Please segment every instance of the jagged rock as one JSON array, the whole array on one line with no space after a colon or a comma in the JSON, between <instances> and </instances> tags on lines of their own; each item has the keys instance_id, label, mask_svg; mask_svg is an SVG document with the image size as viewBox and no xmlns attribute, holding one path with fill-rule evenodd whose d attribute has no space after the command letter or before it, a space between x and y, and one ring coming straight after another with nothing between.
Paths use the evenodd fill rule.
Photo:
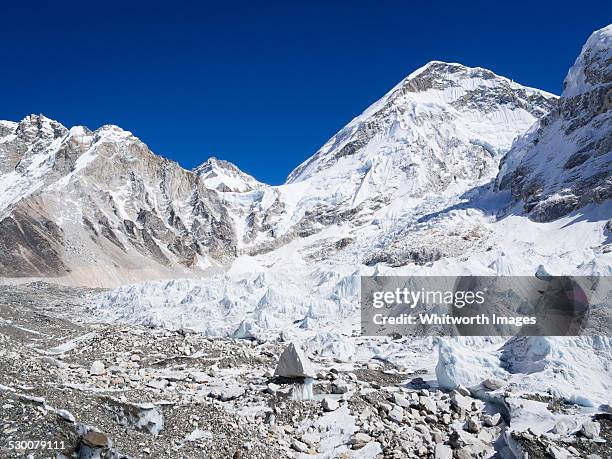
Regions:
<instances>
[{"instance_id":1,"label":"jagged rock","mask_svg":"<svg viewBox=\"0 0 612 459\"><path fill-rule=\"evenodd\" d=\"M104 433L96 431L90 430L82 437L82 442L91 447L98 448L103 448L108 446L108 437Z\"/></svg>"},{"instance_id":2,"label":"jagged rock","mask_svg":"<svg viewBox=\"0 0 612 459\"><path fill-rule=\"evenodd\" d=\"M232 386L222 389L218 396L219 400L225 402L236 399L244 395L245 391L244 387L236 386Z\"/></svg>"},{"instance_id":3,"label":"jagged rock","mask_svg":"<svg viewBox=\"0 0 612 459\"><path fill-rule=\"evenodd\" d=\"M149 387L156 389L161 390L165 389L168 385L169 381L165 379L155 379L157 380L152 380L147 382L146 385Z\"/></svg>"},{"instance_id":4,"label":"jagged rock","mask_svg":"<svg viewBox=\"0 0 612 459\"><path fill-rule=\"evenodd\" d=\"M285 349L279 358L279 361L274 373L277 376L289 378L315 378L316 374L309 359L302 350L297 347L291 342Z\"/></svg>"},{"instance_id":5,"label":"jagged rock","mask_svg":"<svg viewBox=\"0 0 612 459\"><path fill-rule=\"evenodd\" d=\"M303 442L312 447L314 447L320 442L321 438L319 434L307 432L307 433L302 434L301 438L302 442Z\"/></svg>"},{"instance_id":6,"label":"jagged rock","mask_svg":"<svg viewBox=\"0 0 612 459\"><path fill-rule=\"evenodd\" d=\"M463 430L454 430L450 436L450 444L455 448L463 448L468 445L472 445L478 441L476 437L469 433Z\"/></svg>"},{"instance_id":7,"label":"jagged rock","mask_svg":"<svg viewBox=\"0 0 612 459\"><path fill-rule=\"evenodd\" d=\"M154 435L158 435L164 426L164 420L162 412L155 404L149 403L132 403L116 399L112 397L104 397L110 411L115 413L117 422L121 425L134 428L141 431Z\"/></svg>"},{"instance_id":8,"label":"jagged rock","mask_svg":"<svg viewBox=\"0 0 612 459\"><path fill-rule=\"evenodd\" d=\"M361 432L359 432L355 434L351 440L351 444L352 444L354 449L359 449L363 447L368 443L372 441L372 437L371 436Z\"/></svg>"},{"instance_id":9,"label":"jagged rock","mask_svg":"<svg viewBox=\"0 0 612 459\"><path fill-rule=\"evenodd\" d=\"M272 395L275 395L280 389L281 391L281 386L277 384L272 383L268 383L266 387L266 392L267 392Z\"/></svg>"},{"instance_id":10,"label":"jagged rock","mask_svg":"<svg viewBox=\"0 0 612 459\"><path fill-rule=\"evenodd\" d=\"M393 403L403 408L410 408L411 406L410 402L402 395L399 393L395 393L392 395Z\"/></svg>"},{"instance_id":11,"label":"jagged rock","mask_svg":"<svg viewBox=\"0 0 612 459\"><path fill-rule=\"evenodd\" d=\"M333 384L332 385L332 393L335 394L344 394L348 392L349 390L349 386L345 381L339 380L335 380Z\"/></svg>"},{"instance_id":12,"label":"jagged rock","mask_svg":"<svg viewBox=\"0 0 612 459\"><path fill-rule=\"evenodd\" d=\"M465 428L468 432L472 433L477 434L479 433L481 429L481 425L480 421L476 418L469 418L466 423L466 427Z\"/></svg>"},{"instance_id":13,"label":"jagged rock","mask_svg":"<svg viewBox=\"0 0 612 459\"><path fill-rule=\"evenodd\" d=\"M208 374L204 372L195 371L190 373L192 380L197 383L200 384L207 382L210 378Z\"/></svg>"},{"instance_id":14,"label":"jagged rock","mask_svg":"<svg viewBox=\"0 0 612 459\"><path fill-rule=\"evenodd\" d=\"M455 408L455 410L460 411L467 412L471 411L472 407L472 399L464 396L455 391L451 395L451 406Z\"/></svg>"},{"instance_id":15,"label":"jagged rock","mask_svg":"<svg viewBox=\"0 0 612 459\"><path fill-rule=\"evenodd\" d=\"M109 445L109 440L107 436L100 432L89 430L81 440L81 442L78 448L78 459L96 459L100 458L103 452Z\"/></svg>"},{"instance_id":16,"label":"jagged rock","mask_svg":"<svg viewBox=\"0 0 612 459\"><path fill-rule=\"evenodd\" d=\"M471 395L470 391L464 386L460 385L453 390L463 396L467 397L471 396Z\"/></svg>"}]
</instances>

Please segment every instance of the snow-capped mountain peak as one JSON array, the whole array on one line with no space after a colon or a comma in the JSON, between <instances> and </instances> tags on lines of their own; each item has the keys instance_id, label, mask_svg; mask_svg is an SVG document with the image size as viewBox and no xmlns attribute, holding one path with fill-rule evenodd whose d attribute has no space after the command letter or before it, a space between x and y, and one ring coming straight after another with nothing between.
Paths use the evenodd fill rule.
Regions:
<instances>
[{"instance_id":1,"label":"snow-capped mountain peak","mask_svg":"<svg viewBox=\"0 0 612 459\"><path fill-rule=\"evenodd\" d=\"M612 198L612 24L593 33L586 43L565 79L565 88L559 101L558 108L543 118L519 139L503 160L496 181L497 188L501 190L510 189L515 202L522 202L522 208L533 218L540 221L548 221L556 219L591 202L599 203Z\"/></svg>"},{"instance_id":2,"label":"snow-capped mountain peak","mask_svg":"<svg viewBox=\"0 0 612 459\"><path fill-rule=\"evenodd\" d=\"M207 188L213 189L222 192L240 192L251 191L263 187L264 185L251 176L242 171L236 166L230 162L212 157L205 162L192 170L203 182Z\"/></svg>"},{"instance_id":3,"label":"snow-capped mountain peak","mask_svg":"<svg viewBox=\"0 0 612 459\"><path fill-rule=\"evenodd\" d=\"M572 97L583 93L592 91L597 88L607 88L612 78L610 62L612 58L612 24L594 32L589 38L583 47L581 52L575 63L570 69L564 83L563 98Z\"/></svg>"},{"instance_id":4,"label":"snow-capped mountain peak","mask_svg":"<svg viewBox=\"0 0 612 459\"><path fill-rule=\"evenodd\" d=\"M413 150L421 150L434 144L435 157L445 163L449 155L460 154L454 144L489 146L494 148L490 153L497 154L506 152L517 135L525 131L536 119L549 111L555 104L556 96L546 92L522 86L483 68L471 68L460 64L432 61L409 75L378 101L369 107L332 138L313 156L293 171L287 179L287 183L296 183L307 179L339 163L348 163L347 157L356 157L355 166L358 170L371 159L389 156L391 150L405 158L410 157L406 167L413 163L419 164L420 154ZM425 179L423 183L414 185L412 192L419 193L430 180ZM384 144L378 141L384 137Z\"/></svg>"}]
</instances>

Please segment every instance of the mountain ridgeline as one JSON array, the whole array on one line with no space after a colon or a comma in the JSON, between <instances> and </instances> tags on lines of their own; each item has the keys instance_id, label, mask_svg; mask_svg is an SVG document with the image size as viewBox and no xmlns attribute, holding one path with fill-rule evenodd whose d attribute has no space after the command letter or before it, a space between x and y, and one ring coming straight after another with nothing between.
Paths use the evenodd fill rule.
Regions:
<instances>
[{"instance_id":1,"label":"mountain ridgeline","mask_svg":"<svg viewBox=\"0 0 612 459\"><path fill-rule=\"evenodd\" d=\"M593 33L568 75L562 98L518 84L485 69L434 61L415 71L331 138L319 151L292 172L283 186L264 185L228 162L212 158L191 172L152 152L142 141L117 126L107 125L93 131L81 126L69 129L42 115L31 115L18 122L0 121L0 276L6 278L60 278L72 284L111 286L151 279L200 276L209 271L219 270L241 254L255 255L279 249L292 241L320 233L332 225L344 225L348 232L370 226L384 233L378 217L428 196L451 196L461 190L494 181L496 191L511 191L512 203L536 221L550 221L590 203L601 203L611 197L611 136L610 93L612 89L611 26ZM315 248L320 260L350 244L359 242L361 232Z\"/></svg>"}]
</instances>

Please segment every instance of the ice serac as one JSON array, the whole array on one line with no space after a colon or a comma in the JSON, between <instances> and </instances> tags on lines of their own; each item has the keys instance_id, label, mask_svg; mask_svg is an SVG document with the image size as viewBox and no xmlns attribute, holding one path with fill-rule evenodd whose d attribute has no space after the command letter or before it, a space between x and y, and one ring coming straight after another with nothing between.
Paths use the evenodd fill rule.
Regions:
<instances>
[{"instance_id":1,"label":"ice serac","mask_svg":"<svg viewBox=\"0 0 612 459\"><path fill-rule=\"evenodd\" d=\"M575 63L569 71L564 83L564 89L557 108L544 117L516 142L502 161L496 184L499 190L510 190L515 201L536 221L551 221L582 207L589 203L600 203L612 198L612 24L593 33L587 41Z\"/></svg>"},{"instance_id":2,"label":"ice serac","mask_svg":"<svg viewBox=\"0 0 612 459\"><path fill-rule=\"evenodd\" d=\"M281 354L274 375L287 378L314 378L315 374L310 361L303 351L293 343L290 343Z\"/></svg>"}]
</instances>

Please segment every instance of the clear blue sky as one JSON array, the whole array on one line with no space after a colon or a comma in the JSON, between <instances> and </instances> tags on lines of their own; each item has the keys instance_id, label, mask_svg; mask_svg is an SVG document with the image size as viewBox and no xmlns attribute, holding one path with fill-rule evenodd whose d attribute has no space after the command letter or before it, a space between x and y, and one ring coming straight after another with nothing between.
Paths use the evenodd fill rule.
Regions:
<instances>
[{"instance_id":1,"label":"clear blue sky","mask_svg":"<svg viewBox=\"0 0 612 459\"><path fill-rule=\"evenodd\" d=\"M83 124L93 129L110 122L135 133L157 153L177 161L189 169L213 155L231 161L260 180L275 184L282 183L287 174L350 120L413 70L434 59L485 67L527 85L559 93L564 76L590 33L612 20L612 2L583 0L576 2L480 2L404 1L398 2L353 0L342 2L194 2L190 5L177 1L160 3L112 2L4 2L0 8L0 119L18 120L30 113L44 113L68 126Z\"/></svg>"}]
</instances>

